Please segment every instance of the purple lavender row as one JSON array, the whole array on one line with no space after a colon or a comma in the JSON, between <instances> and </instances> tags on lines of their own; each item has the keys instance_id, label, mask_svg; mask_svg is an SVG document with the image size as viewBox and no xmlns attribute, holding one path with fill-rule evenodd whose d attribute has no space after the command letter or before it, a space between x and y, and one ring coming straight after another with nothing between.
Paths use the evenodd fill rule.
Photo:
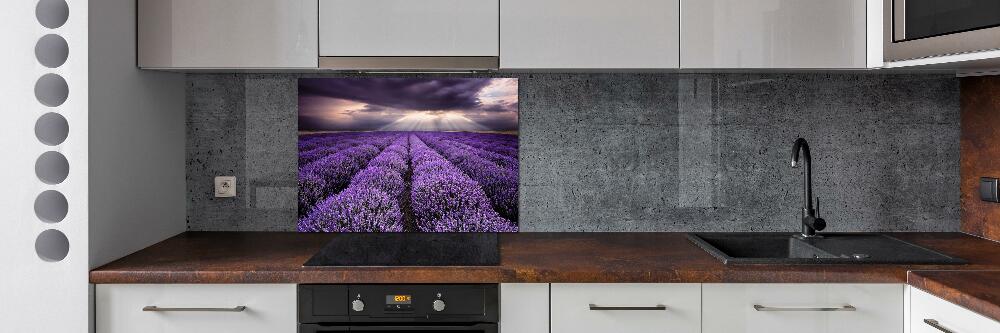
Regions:
<instances>
[{"instance_id":1,"label":"purple lavender row","mask_svg":"<svg viewBox=\"0 0 1000 333\"><path fill-rule=\"evenodd\" d=\"M344 132L339 133L331 133L309 134L303 134L299 136L298 146L300 151L307 151L319 147L325 146L333 142L346 137L355 135L354 133Z\"/></svg>"},{"instance_id":2,"label":"purple lavender row","mask_svg":"<svg viewBox=\"0 0 1000 333\"><path fill-rule=\"evenodd\" d=\"M307 150L299 149L299 165L306 165L316 160L352 147L367 144L375 146L376 148L383 149L388 144L382 140L377 140L368 136L358 137L342 137L335 141L326 143L326 145Z\"/></svg>"},{"instance_id":3,"label":"purple lavender row","mask_svg":"<svg viewBox=\"0 0 1000 333\"><path fill-rule=\"evenodd\" d=\"M474 142L470 143L466 142L460 142L463 144L483 152L479 155L491 160L505 167L510 166L517 169L518 163L518 153L517 149L511 149L486 145L487 144L481 144Z\"/></svg>"},{"instance_id":4,"label":"purple lavender row","mask_svg":"<svg viewBox=\"0 0 1000 333\"><path fill-rule=\"evenodd\" d=\"M300 149L299 152L298 161L299 165L306 165L314 161L327 156L358 145L364 144L362 141L346 140L330 146L320 147L308 150L304 150Z\"/></svg>"},{"instance_id":5,"label":"purple lavender row","mask_svg":"<svg viewBox=\"0 0 1000 333\"><path fill-rule=\"evenodd\" d=\"M483 149L478 148L472 145L450 139L439 138L432 146L436 148L438 146L450 148L450 149L463 151L474 154L482 159L486 162L490 162L514 175L518 174L519 167L516 155L513 157L504 155ZM467 140L464 142L472 142L471 140ZM516 183L516 176L514 180Z\"/></svg>"},{"instance_id":6,"label":"purple lavender row","mask_svg":"<svg viewBox=\"0 0 1000 333\"><path fill-rule=\"evenodd\" d=\"M486 144L489 148L518 149L518 140L516 135L485 133L448 132L438 133L443 137L450 140L468 143L472 143L473 142Z\"/></svg>"},{"instance_id":7,"label":"purple lavender row","mask_svg":"<svg viewBox=\"0 0 1000 333\"><path fill-rule=\"evenodd\" d=\"M301 217L307 214L318 201L330 195L337 193L348 186L353 175L364 168L370 160L379 154L380 150L373 145L366 144L347 149L342 151L319 159L300 168L298 181L299 195L299 216Z\"/></svg>"},{"instance_id":8,"label":"purple lavender row","mask_svg":"<svg viewBox=\"0 0 1000 333\"><path fill-rule=\"evenodd\" d=\"M481 186L492 205L493 209L503 217L513 221L518 221L518 174L516 169L506 169L477 155L467 146L462 147L453 142L438 139L436 133L425 133L418 136L458 168Z\"/></svg>"},{"instance_id":9,"label":"purple lavender row","mask_svg":"<svg viewBox=\"0 0 1000 333\"><path fill-rule=\"evenodd\" d=\"M459 140L446 138L441 141L446 142L451 145L459 147L470 151L479 156L492 162L505 169L509 169L517 175L519 167L516 151L513 156L506 155L482 148L479 147L485 144L473 138L469 138L465 140Z\"/></svg>"},{"instance_id":10,"label":"purple lavender row","mask_svg":"<svg viewBox=\"0 0 1000 333\"><path fill-rule=\"evenodd\" d=\"M513 232L518 229L512 222L498 215L491 207L490 202L480 186L439 154L428 146L418 136L410 136L410 149L413 173L411 196L414 217L419 231L428 232Z\"/></svg>"},{"instance_id":11,"label":"purple lavender row","mask_svg":"<svg viewBox=\"0 0 1000 333\"><path fill-rule=\"evenodd\" d=\"M428 143L440 152L460 169L482 185L497 212L509 219L517 220L517 202L518 168L517 161L500 157L495 154L460 143L438 138L442 136L454 136L453 133L435 133L431 134L424 134L430 137ZM464 133L468 139L477 134L469 134ZM496 160L485 157L488 155Z\"/></svg>"},{"instance_id":12,"label":"purple lavender row","mask_svg":"<svg viewBox=\"0 0 1000 333\"><path fill-rule=\"evenodd\" d=\"M314 161L324 157L355 146L366 144L374 145L376 148L383 149L391 143L393 139L400 135L393 135L389 136L372 133L337 133L341 134L333 138L336 140L324 140L325 146L316 147L308 150L304 150L301 144L299 150L299 165L306 165Z\"/></svg>"},{"instance_id":13,"label":"purple lavender row","mask_svg":"<svg viewBox=\"0 0 1000 333\"><path fill-rule=\"evenodd\" d=\"M475 133L442 133L443 137L448 140L461 143L495 154L506 157L516 162L518 154L518 150L516 136L495 134ZM485 158L494 158L485 156Z\"/></svg>"},{"instance_id":14,"label":"purple lavender row","mask_svg":"<svg viewBox=\"0 0 1000 333\"><path fill-rule=\"evenodd\" d=\"M403 232L402 214L399 203L400 197L405 187L403 174L407 168L408 140L406 136L401 136L367 164L363 170L354 175L349 186L338 194L329 197L318 204L298 225L299 232Z\"/></svg>"},{"instance_id":15,"label":"purple lavender row","mask_svg":"<svg viewBox=\"0 0 1000 333\"><path fill-rule=\"evenodd\" d=\"M367 141L384 137L379 132L338 132L336 133L306 134L300 135L298 146L299 152L305 152L316 149L323 148L343 142L354 141L352 142L371 143ZM384 145L388 145L387 141Z\"/></svg>"},{"instance_id":16,"label":"purple lavender row","mask_svg":"<svg viewBox=\"0 0 1000 333\"><path fill-rule=\"evenodd\" d=\"M518 146L518 136L506 134L486 133L453 133L443 133L447 138L459 141L469 140L488 144L490 148L497 148L514 149L515 153Z\"/></svg>"},{"instance_id":17,"label":"purple lavender row","mask_svg":"<svg viewBox=\"0 0 1000 333\"><path fill-rule=\"evenodd\" d=\"M322 149L341 144L348 143L355 143L353 144L365 143L372 144L383 148L393 141L384 135L377 135L372 133L358 132L352 133L338 133L339 135L306 142L299 142L299 152L307 152L319 149Z\"/></svg>"}]
</instances>

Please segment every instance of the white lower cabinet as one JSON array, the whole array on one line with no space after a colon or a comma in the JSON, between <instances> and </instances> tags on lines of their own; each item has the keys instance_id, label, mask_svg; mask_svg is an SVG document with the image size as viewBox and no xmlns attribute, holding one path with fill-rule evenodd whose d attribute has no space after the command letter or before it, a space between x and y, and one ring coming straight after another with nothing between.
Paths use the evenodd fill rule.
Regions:
<instances>
[{"instance_id":1,"label":"white lower cabinet","mask_svg":"<svg viewBox=\"0 0 1000 333\"><path fill-rule=\"evenodd\" d=\"M596 333L619 332L624 333L653 332L692 333L701 331L701 284L560 284L551 284L551 333Z\"/></svg>"},{"instance_id":2,"label":"white lower cabinet","mask_svg":"<svg viewBox=\"0 0 1000 333\"><path fill-rule=\"evenodd\" d=\"M549 283L502 283L500 287L500 321L499 328L501 333L549 333Z\"/></svg>"},{"instance_id":3,"label":"white lower cabinet","mask_svg":"<svg viewBox=\"0 0 1000 333\"><path fill-rule=\"evenodd\" d=\"M703 332L708 333L780 333L785 332L808 333L862 332L903 332L904 305L903 300L905 286L901 284L703 284Z\"/></svg>"},{"instance_id":4,"label":"white lower cabinet","mask_svg":"<svg viewBox=\"0 0 1000 333\"><path fill-rule=\"evenodd\" d=\"M96 286L96 333L206 333L229 332L252 333L293 333L297 331L296 288L295 284L196 284L102 284Z\"/></svg>"},{"instance_id":5,"label":"white lower cabinet","mask_svg":"<svg viewBox=\"0 0 1000 333\"><path fill-rule=\"evenodd\" d=\"M913 287L909 287L910 314L909 321L910 333L939 333L943 332L964 333L993 333L1000 332L1000 323L957 305Z\"/></svg>"},{"instance_id":6,"label":"white lower cabinet","mask_svg":"<svg viewBox=\"0 0 1000 333\"><path fill-rule=\"evenodd\" d=\"M673 332L736 333L823 333L846 332L933 333L947 332L964 333L1000 332L1000 323L917 289L900 284L630 284L626 283L594 284L562 283L501 284L501 333ZM229 332L252 333L295 333L297 329L297 300L295 284L102 284L96 286L96 333L203 333Z\"/></svg>"}]
</instances>

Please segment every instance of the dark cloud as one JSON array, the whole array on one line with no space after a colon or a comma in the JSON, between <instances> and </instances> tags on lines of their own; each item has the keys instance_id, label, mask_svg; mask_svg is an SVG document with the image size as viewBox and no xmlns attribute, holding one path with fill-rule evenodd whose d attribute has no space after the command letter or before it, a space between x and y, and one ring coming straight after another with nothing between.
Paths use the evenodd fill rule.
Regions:
<instances>
[{"instance_id":1,"label":"dark cloud","mask_svg":"<svg viewBox=\"0 0 1000 333\"><path fill-rule=\"evenodd\" d=\"M484 106L476 95L491 82L488 78L445 78L437 79L415 78L304 78L299 80L299 95L323 96L360 102L375 106L407 110L461 110L478 109Z\"/></svg>"},{"instance_id":2,"label":"dark cloud","mask_svg":"<svg viewBox=\"0 0 1000 333\"><path fill-rule=\"evenodd\" d=\"M390 109L382 106L371 104L366 104L364 108L357 110L351 110L351 111L372 112L380 112L385 111Z\"/></svg>"},{"instance_id":3,"label":"dark cloud","mask_svg":"<svg viewBox=\"0 0 1000 333\"><path fill-rule=\"evenodd\" d=\"M510 102L502 100L496 103L492 104L485 104L478 108L478 110L489 112L518 112L518 101Z\"/></svg>"}]
</instances>

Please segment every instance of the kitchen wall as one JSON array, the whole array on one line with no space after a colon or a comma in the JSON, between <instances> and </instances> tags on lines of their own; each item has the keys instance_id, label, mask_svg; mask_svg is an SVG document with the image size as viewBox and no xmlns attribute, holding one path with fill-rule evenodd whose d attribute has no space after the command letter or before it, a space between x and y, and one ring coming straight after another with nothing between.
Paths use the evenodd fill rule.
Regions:
<instances>
[{"instance_id":1,"label":"kitchen wall","mask_svg":"<svg viewBox=\"0 0 1000 333\"><path fill-rule=\"evenodd\" d=\"M962 231L994 240L1000 241L1000 204L981 201L978 190L980 177L989 177L1000 178L1000 164L996 163L1000 158L1000 95L1000 76L986 76L984 77L970 77L961 79L961 122L962 126L961 143L961 211Z\"/></svg>"},{"instance_id":2,"label":"kitchen wall","mask_svg":"<svg viewBox=\"0 0 1000 333\"><path fill-rule=\"evenodd\" d=\"M814 184L829 231L957 231L959 227L959 80L950 75L896 75L861 73L736 74L530 74L500 75L520 78L521 231L798 231L802 192L801 170L790 168L791 143L798 137L806 137L812 146ZM292 231L296 222L296 123L298 74L192 74L187 77L187 205L189 230ZM237 175L237 198L212 198L212 177L220 175Z\"/></svg>"}]
</instances>

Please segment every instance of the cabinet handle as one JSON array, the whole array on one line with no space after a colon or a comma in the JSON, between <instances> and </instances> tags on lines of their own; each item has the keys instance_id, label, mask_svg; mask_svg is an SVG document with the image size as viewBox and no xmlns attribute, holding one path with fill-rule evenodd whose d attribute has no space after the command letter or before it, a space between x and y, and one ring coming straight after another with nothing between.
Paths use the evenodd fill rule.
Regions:
<instances>
[{"instance_id":1,"label":"cabinet handle","mask_svg":"<svg viewBox=\"0 0 1000 333\"><path fill-rule=\"evenodd\" d=\"M146 306L142 308L142 311L153 312L242 312L246 310L247 306L238 306L230 308L202 308L184 307L170 308L154 306Z\"/></svg>"},{"instance_id":2,"label":"cabinet handle","mask_svg":"<svg viewBox=\"0 0 1000 333\"><path fill-rule=\"evenodd\" d=\"M753 308L757 311L808 311L812 312L823 311L856 311L855 307L851 305L847 305L840 307L771 307L759 305L754 304Z\"/></svg>"},{"instance_id":3,"label":"cabinet handle","mask_svg":"<svg viewBox=\"0 0 1000 333\"><path fill-rule=\"evenodd\" d=\"M934 319L924 319L923 322L928 325L942 332L947 333L955 333L955 332L944 327L936 320Z\"/></svg>"},{"instance_id":4,"label":"cabinet handle","mask_svg":"<svg viewBox=\"0 0 1000 333\"><path fill-rule=\"evenodd\" d=\"M667 310L667 307L665 305L645 306L600 306L593 304L589 304L589 309L596 311L617 311L621 310L640 311L646 311Z\"/></svg>"}]
</instances>

